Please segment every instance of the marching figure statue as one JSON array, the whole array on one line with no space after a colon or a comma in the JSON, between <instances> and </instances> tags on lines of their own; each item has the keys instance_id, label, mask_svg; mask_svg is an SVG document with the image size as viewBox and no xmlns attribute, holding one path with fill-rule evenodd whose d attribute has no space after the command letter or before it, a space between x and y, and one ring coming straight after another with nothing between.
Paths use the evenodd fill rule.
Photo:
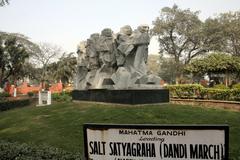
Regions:
<instances>
[{"instance_id":1,"label":"marching figure statue","mask_svg":"<svg viewBox=\"0 0 240 160\"><path fill-rule=\"evenodd\" d=\"M95 33L90 36L90 37L87 41L86 49L88 61L89 61L88 68L90 70L98 69L100 67L99 62L99 56L97 50L97 45L99 38L99 34L97 33Z\"/></svg>"},{"instance_id":2,"label":"marching figure statue","mask_svg":"<svg viewBox=\"0 0 240 160\"><path fill-rule=\"evenodd\" d=\"M112 30L110 28L106 28L102 30L100 36L98 33L92 34L83 47L79 47L78 54L78 69L75 88L80 90L91 89L119 89L142 88L160 88L160 77L156 76L152 74L148 74L147 68L148 50L148 46L150 42L149 31L149 25L140 25L134 32L130 25L126 25L120 28L120 32L115 37Z\"/></svg>"},{"instance_id":3,"label":"marching figure statue","mask_svg":"<svg viewBox=\"0 0 240 160\"><path fill-rule=\"evenodd\" d=\"M88 67L88 61L86 53L86 41L81 41L77 48L78 59L77 57L77 69L76 73L77 73L75 78L75 82L74 84L76 89L79 89L86 88L86 79L85 79L88 72L87 65Z\"/></svg>"},{"instance_id":4,"label":"marching figure statue","mask_svg":"<svg viewBox=\"0 0 240 160\"><path fill-rule=\"evenodd\" d=\"M116 39L118 46L117 48L118 50L116 58L117 62L117 66L123 66L125 64L126 58L132 51L134 47L132 43L132 28L128 25L127 25L120 28L120 33L118 34Z\"/></svg>"},{"instance_id":5,"label":"marching figure statue","mask_svg":"<svg viewBox=\"0 0 240 160\"><path fill-rule=\"evenodd\" d=\"M106 28L102 30L101 35L98 42L98 46L99 58L101 66L101 67L106 69L113 68L113 67L116 62L116 57L115 59L116 51L116 45L115 41L113 37L113 33L111 29L110 28Z\"/></svg>"},{"instance_id":6,"label":"marching figure statue","mask_svg":"<svg viewBox=\"0 0 240 160\"><path fill-rule=\"evenodd\" d=\"M135 55L134 61L133 65L136 70L137 71L143 75L146 75L147 73L147 65L146 67L148 56L148 46L150 42L150 39L148 31L149 31L149 27L146 25L142 25L137 28L137 29L133 34L133 45L134 45L136 50Z\"/></svg>"}]
</instances>

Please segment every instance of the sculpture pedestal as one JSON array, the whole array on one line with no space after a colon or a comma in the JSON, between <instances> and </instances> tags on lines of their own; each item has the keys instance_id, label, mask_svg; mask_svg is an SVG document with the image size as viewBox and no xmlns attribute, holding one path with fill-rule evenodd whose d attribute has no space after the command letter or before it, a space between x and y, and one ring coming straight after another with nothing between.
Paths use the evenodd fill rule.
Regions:
<instances>
[{"instance_id":1,"label":"sculpture pedestal","mask_svg":"<svg viewBox=\"0 0 240 160\"><path fill-rule=\"evenodd\" d=\"M72 95L73 100L88 101L104 102L108 103L129 104L135 105L136 104L141 104L162 103L168 103L169 101L169 90L167 89L137 89L119 90L99 89L92 89L90 90L73 90Z\"/></svg>"}]
</instances>

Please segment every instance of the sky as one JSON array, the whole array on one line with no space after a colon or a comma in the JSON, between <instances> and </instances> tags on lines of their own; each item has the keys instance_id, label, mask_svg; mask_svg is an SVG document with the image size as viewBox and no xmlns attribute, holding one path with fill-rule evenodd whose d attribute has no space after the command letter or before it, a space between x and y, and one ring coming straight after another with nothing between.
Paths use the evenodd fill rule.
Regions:
<instances>
[{"instance_id":1,"label":"sky","mask_svg":"<svg viewBox=\"0 0 240 160\"><path fill-rule=\"evenodd\" d=\"M211 16L212 17L219 13L231 11L240 11L240 0L10 0L10 5L0 7L0 31L19 33L23 34L30 38L30 40L36 43L43 42L51 43L60 46L65 52L76 52L76 48L80 41L86 40L92 33L101 32L102 29L107 28L111 28L116 34L119 30L119 28L125 25L131 25L133 29L142 24L147 24L151 27L154 20L159 16L160 10L164 7L172 7L175 3L182 9L189 9L192 11L202 11L199 15L200 19L203 20ZM152 39L149 48L149 53L153 54L158 52L158 46L157 41Z\"/></svg>"}]
</instances>

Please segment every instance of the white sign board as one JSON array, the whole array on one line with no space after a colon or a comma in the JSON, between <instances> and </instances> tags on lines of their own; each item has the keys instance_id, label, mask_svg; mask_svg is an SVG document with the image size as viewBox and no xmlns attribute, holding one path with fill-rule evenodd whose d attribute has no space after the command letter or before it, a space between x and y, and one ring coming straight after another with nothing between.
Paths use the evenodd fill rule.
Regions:
<instances>
[{"instance_id":1,"label":"white sign board","mask_svg":"<svg viewBox=\"0 0 240 160\"><path fill-rule=\"evenodd\" d=\"M39 91L39 104L37 106L51 105L51 92L49 91Z\"/></svg>"},{"instance_id":2,"label":"white sign board","mask_svg":"<svg viewBox=\"0 0 240 160\"><path fill-rule=\"evenodd\" d=\"M182 160L192 160L199 159L197 160L216 159L227 159L228 155L228 146L229 126L181 126L177 125L165 126L141 125L114 125L84 124L85 156L87 160Z\"/></svg>"},{"instance_id":3,"label":"white sign board","mask_svg":"<svg viewBox=\"0 0 240 160\"><path fill-rule=\"evenodd\" d=\"M47 103L48 97L48 92L46 91L42 91L41 94L42 101L46 101L44 102Z\"/></svg>"}]
</instances>

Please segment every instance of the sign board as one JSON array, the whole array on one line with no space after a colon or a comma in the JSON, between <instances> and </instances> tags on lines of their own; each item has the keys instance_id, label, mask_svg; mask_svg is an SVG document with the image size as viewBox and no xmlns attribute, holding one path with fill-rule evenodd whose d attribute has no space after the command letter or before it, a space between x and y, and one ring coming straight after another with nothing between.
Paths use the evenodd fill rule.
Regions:
<instances>
[{"instance_id":1,"label":"sign board","mask_svg":"<svg viewBox=\"0 0 240 160\"><path fill-rule=\"evenodd\" d=\"M48 97L48 91L41 91L41 96L43 101L47 101Z\"/></svg>"},{"instance_id":2,"label":"sign board","mask_svg":"<svg viewBox=\"0 0 240 160\"><path fill-rule=\"evenodd\" d=\"M48 96L48 91L42 91L41 94L41 99L43 103L43 104L47 104Z\"/></svg>"},{"instance_id":3,"label":"sign board","mask_svg":"<svg viewBox=\"0 0 240 160\"><path fill-rule=\"evenodd\" d=\"M182 160L192 160L199 159L197 160L214 159L228 159L229 127L226 125L217 126L199 125L190 126L170 125L116 125L94 124L84 124L85 159L90 160Z\"/></svg>"},{"instance_id":4,"label":"sign board","mask_svg":"<svg viewBox=\"0 0 240 160\"><path fill-rule=\"evenodd\" d=\"M39 91L39 104L37 106L51 105L51 92L49 91Z\"/></svg>"}]
</instances>

